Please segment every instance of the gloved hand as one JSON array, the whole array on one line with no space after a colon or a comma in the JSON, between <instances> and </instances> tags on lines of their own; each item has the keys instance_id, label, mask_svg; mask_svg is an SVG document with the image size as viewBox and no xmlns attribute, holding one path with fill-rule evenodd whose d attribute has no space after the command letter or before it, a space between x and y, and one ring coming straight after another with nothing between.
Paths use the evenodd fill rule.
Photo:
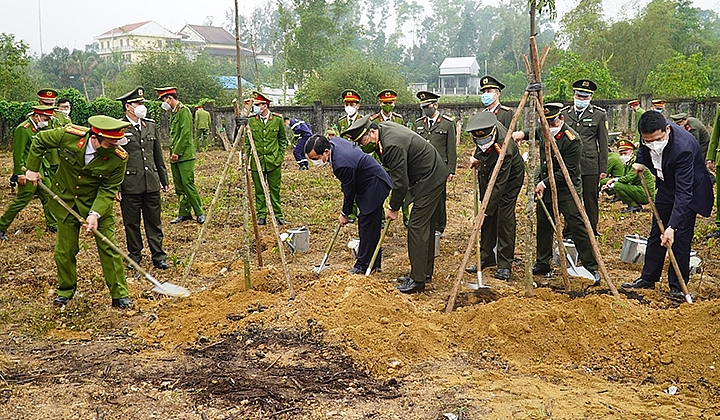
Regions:
<instances>
[{"instance_id":1,"label":"gloved hand","mask_svg":"<svg viewBox=\"0 0 720 420\"><path fill-rule=\"evenodd\" d=\"M248 123L248 118L244 116L236 116L235 119L236 125L239 126L246 126Z\"/></svg>"}]
</instances>

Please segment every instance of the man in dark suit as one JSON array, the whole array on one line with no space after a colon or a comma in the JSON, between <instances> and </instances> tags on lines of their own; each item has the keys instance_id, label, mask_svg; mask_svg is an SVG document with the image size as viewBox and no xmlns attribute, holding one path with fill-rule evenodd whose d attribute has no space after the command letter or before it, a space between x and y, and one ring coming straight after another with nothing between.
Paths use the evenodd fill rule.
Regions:
<instances>
[{"instance_id":1,"label":"man in dark suit","mask_svg":"<svg viewBox=\"0 0 720 420\"><path fill-rule=\"evenodd\" d=\"M710 215L714 199L710 177L705 167L704 160L697 142L691 134L677 125L666 120L662 114L657 112L647 112L639 119L639 130L641 134L642 142L633 168L640 177L647 167L657 178L656 206L666 230L662 236L654 216L646 251L644 264L641 277L632 283L622 283L624 288L645 288L652 289L661 276L665 258L666 246L671 246L684 279L689 280L689 268L690 250L697 213L706 217ZM682 299L683 295L675 271L670 267L668 275L671 296Z\"/></svg>"},{"instance_id":2,"label":"man in dark suit","mask_svg":"<svg viewBox=\"0 0 720 420\"><path fill-rule=\"evenodd\" d=\"M392 193L389 206L385 213L386 219L395 220L408 191L414 196L414 202L408 225L408 254L411 265L410 276L397 278L400 283L398 290L404 293L424 292L425 283L431 280L434 268L434 234L439 218L438 208L442 205L441 199L444 193L449 171L442 158L435 148L418 134L393 122L372 123L368 117L364 117L353 124L350 128L343 132L342 136L360 145L367 154L377 151L392 180Z\"/></svg>"},{"instance_id":3,"label":"man in dark suit","mask_svg":"<svg viewBox=\"0 0 720 420\"><path fill-rule=\"evenodd\" d=\"M349 272L353 274L365 273L379 240L383 213L383 204L389 193L392 185L391 179L387 173L373 157L351 143L338 137L334 137L329 140L323 135L314 135L308 139L305 145L305 153L312 162L314 167L322 167L329 163L335 176L341 181L344 197L342 209L338 218L339 223L343 226L350 222L349 215L353 209L355 201L359 209L358 219L358 230L360 241L357 260L353 268ZM379 253L372 270L379 270L381 265L381 255Z\"/></svg>"}]
</instances>

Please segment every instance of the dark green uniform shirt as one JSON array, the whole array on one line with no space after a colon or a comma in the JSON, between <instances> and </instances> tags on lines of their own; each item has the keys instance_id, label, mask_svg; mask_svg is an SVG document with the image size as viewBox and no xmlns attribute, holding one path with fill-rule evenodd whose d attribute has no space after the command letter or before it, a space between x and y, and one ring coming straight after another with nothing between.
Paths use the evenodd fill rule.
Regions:
<instances>
[{"instance_id":1,"label":"dark green uniform shirt","mask_svg":"<svg viewBox=\"0 0 720 420\"><path fill-rule=\"evenodd\" d=\"M347 130L352 124L354 122L362 118L364 116L358 112L355 116L351 121L347 115L344 115L338 119L337 125L337 129L338 127L337 133L341 133Z\"/></svg>"},{"instance_id":2,"label":"dark green uniform shirt","mask_svg":"<svg viewBox=\"0 0 720 420\"><path fill-rule=\"evenodd\" d=\"M498 121L503 124L506 129L514 131L516 129L508 127L512 123L513 114L514 114L511 108L505 106L500 104L492 110L486 108L485 111L493 112L496 116Z\"/></svg>"},{"instance_id":3,"label":"dark green uniform shirt","mask_svg":"<svg viewBox=\"0 0 720 420\"><path fill-rule=\"evenodd\" d=\"M248 125L251 131L263 172L269 172L281 166L284 159L286 149L288 145L288 141L286 135L284 121L282 115L275 113L269 113L268 118L264 121L259 114L253 114L249 116L249 121ZM259 171L252 153L249 139L246 135L245 142L246 152L250 158L250 166L252 171Z\"/></svg>"},{"instance_id":4,"label":"dark green uniform shirt","mask_svg":"<svg viewBox=\"0 0 720 420\"><path fill-rule=\"evenodd\" d=\"M577 133L565 124L561 127L561 131L554 137L571 179L577 192L581 190L581 178L580 163L583 151L583 145ZM545 185L546 189L543 196L543 201L547 203L552 203L551 187L549 179L547 162L545 152L545 140L539 127L536 132L536 138L540 139L539 152L540 150L540 165L537 167L535 176L536 180L536 184L542 181ZM553 163L554 177L557 188L558 201L572 200L572 196L554 153L552 153L553 159Z\"/></svg>"},{"instance_id":5,"label":"dark green uniform shirt","mask_svg":"<svg viewBox=\"0 0 720 420\"><path fill-rule=\"evenodd\" d=\"M189 109L180 102L171 114L169 127L170 133L170 150L171 154L178 154L178 162L193 160L196 158L196 154L195 145L192 134L192 115Z\"/></svg>"},{"instance_id":6,"label":"dark green uniform shirt","mask_svg":"<svg viewBox=\"0 0 720 420\"><path fill-rule=\"evenodd\" d=\"M120 147L110 149L98 148L94 157L86 166L85 161L85 154L89 140L88 128L72 125L40 132L35 137L27 159L27 168L32 171L39 171L43 154L48 150L57 149L60 156L60 167L49 187L63 200L71 206L75 207L82 216L86 217L91 210L98 213L101 217L112 214L115 196L124 178L128 154ZM63 207L51 200L54 205L51 212L62 222L69 214Z\"/></svg>"},{"instance_id":7,"label":"dark green uniform shirt","mask_svg":"<svg viewBox=\"0 0 720 420\"><path fill-rule=\"evenodd\" d=\"M719 146L720 132L720 106L716 114L716 115L710 142L708 147L708 151L706 157L706 161L711 161L720 164L720 150ZM717 187L720 188L720 185Z\"/></svg>"},{"instance_id":8,"label":"dark green uniform shirt","mask_svg":"<svg viewBox=\"0 0 720 420\"><path fill-rule=\"evenodd\" d=\"M404 125L404 121L401 115L397 113L393 112L391 113L390 118L391 119L385 119L385 116L381 113L383 112L378 112L370 117L371 122L378 123L384 121L391 121L401 125Z\"/></svg>"},{"instance_id":9,"label":"dark green uniform shirt","mask_svg":"<svg viewBox=\"0 0 720 420\"><path fill-rule=\"evenodd\" d=\"M591 104L578 116L574 106L568 106L563 108L561 112L565 119L565 124L571 128L578 134L583 146L580 164L582 175L597 175L607 170L608 143L608 124L605 110Z\"/></svg>"},{"instance_id":10,"label":"dark green uniform shirt","mask_svg":"<svg viewBox=\"0 0 720 420\"><path fill-rule=\"evenodd\" d=\"M687 117L687 123L684 128L691 133L695 137L699 144L701 149L702 156L706 156L710 142L710 134L707 129L701 121L696 118L692 117Z\"/></svg>"},{"instance_id":11,"label":"dark green uniform shirt","mask_svg":"<svg viewBox=\"0 0 720 420\"><path fill-rule=\"evenodd\" d=\"M132 121L126 116L123 120L133 124L125 130L125 135L129 142L123 147L128 154L127 166L124 180L121 187L122 194L139 194L160 191L162 185L169 185L167 170L163 158L161 145L156 132L156 123L150 119L140 119L140 132Z\"/></svg>"},{"instance_id":12,"label":"dark green uniform shirt","mask_svg":"<svg viewBox=\"0 0 720 420\"><path fill-rule=\"evenodd\" d=\"M508 147L489 200L485 212L487 216L493 216L499 207L502 198L506 190L511 190L515 187L518 191L522 186L524 179L524 163L516 143L510 138ZM493 145L485 151L476 146L474 154L475 159L479 160L478 171L480 197L483 197L487 188L491 175L497 163L502 148L502 144L507 134L507 130L501 123L496 125L497 131Z\"/></svg>"},{"instance_id":13,"label":"dark green uniform shirt","mask_svg":"<svg viewBox=\"0 0 720 420\"><path fill-rule=\"evenodd\" d=\"M419 117L416 121L415 131L428 142L433 145L440 155L447 168L450 173L454 174L456 170L457 154L456 131L456 127L452 117L441 115L433 125L429 127L429 117Z\"/></svg>"},{"instance_id":14,"label":"dark green uniform shirt","mask_svg":"<svg viewBox=\"0 0 720 420\"><path fill-rule=\"evenodd\" d=\"M392 193L389 204L391 209L396 210L400 209L408 191L415 197L422 195L423 191L429 191L446 182L449 173L439 153L424 139L416 133L403 126L390 122L380 122L379 127L377 151L392 180Z\"/></svg>"}]
</instances>

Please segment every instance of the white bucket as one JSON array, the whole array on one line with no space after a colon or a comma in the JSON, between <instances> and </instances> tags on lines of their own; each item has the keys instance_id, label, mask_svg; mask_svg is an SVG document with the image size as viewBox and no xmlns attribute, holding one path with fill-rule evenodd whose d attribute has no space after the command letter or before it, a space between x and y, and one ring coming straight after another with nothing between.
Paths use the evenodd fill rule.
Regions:
<instances>
[{"instance_id":1,"label":"white bucket","mask_svg":"<svg viewBox=\"0 0 720 420\"><path fill-rule=\"evenodd\" d=\"M303 227L290 229L288 231L289 236L287 244L288 243L291 249L291 251L295 253L300 252L304 252L309 250L309 231L304 225Z\"/></svg>"},{"instance_id":2,"label":"white bucket","mask_svg":"<svg viewBox=\"0 0 720 420\"><path fill-rule=\"evenodd\" d=\"M360 240L356 238L349 241L347 245L350 250L352 258L357 258L359 249L360 241Z\"/></svg>"},{"instance_id":3,"label":"white bucket","mask_svg":"<svg viewBox=\"0 0 720 420\"><path fill-rule=\"evenodd\" d=\"M693 274L698 274L702 271L702 267L701 266L702 262L701 258L697 256L697 251L693 250L691 250L690 255L689 265L690 273Z\"/></svg>"},{"instance_id":4,"label":"white bucket","mask_svg":"<svg viewBox=\"0 0 720 420\"><path fill-rule=\"evenodd\" d=\"M647 238L639 235L625 235L624 242L621 251L620 259L624 262L634 264L643 264L647 245Z\"/></svg>"}]
</instances>

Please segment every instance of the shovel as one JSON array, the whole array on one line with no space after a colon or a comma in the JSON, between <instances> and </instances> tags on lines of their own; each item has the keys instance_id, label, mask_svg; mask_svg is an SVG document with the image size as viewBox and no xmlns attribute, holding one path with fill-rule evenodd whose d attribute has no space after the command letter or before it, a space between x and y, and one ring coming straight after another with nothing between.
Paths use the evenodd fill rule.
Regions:
<instances>
[{"instance_id":1,"label":"shovel","mask_svg":"<svg viewBox=\"0 0 720 420\"><path fill-rule=\"evenodd\" d=\"M382 231L377 245L370 262L366 271L366 276L370 276L371 273L376 260L380 250L383 242L392 220L390 219L386 219L385 227Z\"/></svg>"},{"instance_id":2,"label":"shovel","mask_svg":"<svg viewBox=\"0 0 720 420\"><path fill-rule=\"evenodd\" d=\"M595 281L594 276L587 269L582 266L577 266L572 258L566 251L564 254L570 265L567 269L569 275L577 277L581 277L589 279ZM542 200L538 197L536 200L539 202L549 221L554 231L558 231L557 230L556 226L546 206ZM565 246L562 244L558 244L558 246Z\"/></svg>"},{"instance_id":3,"label":"shovel","mask_svg":"<svg viewBox=\"0 0 720 420\"><path fill-rule=\"evenodd\" d=\"M482 279L482 267L481 262L482 258L481 253L481 228L478 232L478 238L476 246L477 264L476 266L477 270L477 284L472 283L468 283L468 288L475 290L486 289L490 289L490 285L484 285ZM478 173L477 169L473 172L474 188L474 215L477 217L479 210L479 196Z\"/></svg>"},{"instance_id":4,"label":"shovel","mask_svg":"<svg viewBox=\"0 0 720 420\"><path fill-rule=\"evenodd\" d=\"M320 264L315 266L312 271L319 274L323 270L329 266L329 264L326 264L328 259L329 254L334 244L342 226L341 224L338 224L332 236L330 243L329 243L324 255Z\"/></svg>"},{"instance_id":5,"label":"shovel","mask_svg":"<svg viewBox=\"0 0 720 420\"><path fill-rule=\"evenodd\" d=\"M692 304L693 303L692 298L687 288L686 282L682 275L671 245L666 246L670 260L679 282L683 294L687 303ZM665 228L658 211L651 196L643 173L638 176L640 178L654 216L658 224L661 235L665 233Z\"/></svg>"},{"instance_id":6,"label":"shovel","mask_svg":"<svg viewBox=\"0 0 720 420\"><path fill-rule=\"evenodd\" d=\"M190 295L190 291L183 287L165 282L161 283L155 279L152 275L145 270L124 252L120 250L117 246L104 235L94 228L91 230L100 240L110 246L113 250L119 254L136 270L144 275L146 279L154 285L152 291L161 294L176 297L186 297ZM57 195L39 180L38 185L71 214L83 224L88 223L81 215L74 210Z\"/></svg>"}]
</instances>

